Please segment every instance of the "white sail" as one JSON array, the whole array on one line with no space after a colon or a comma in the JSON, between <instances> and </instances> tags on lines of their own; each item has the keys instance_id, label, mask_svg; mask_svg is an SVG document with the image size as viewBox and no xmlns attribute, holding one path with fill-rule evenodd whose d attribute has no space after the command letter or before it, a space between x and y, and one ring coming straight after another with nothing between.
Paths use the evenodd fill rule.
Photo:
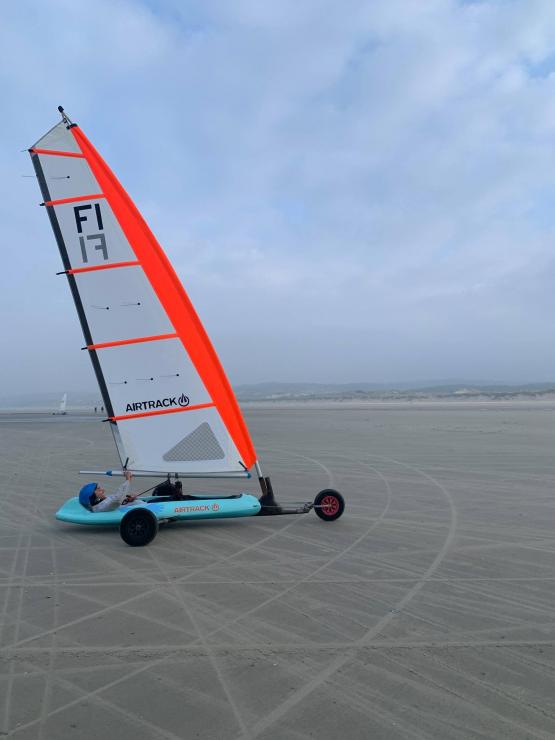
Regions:
<instances>
[{"instance_id":1,"label":"white sail","mask_svg":"<svg viewBox=\"0 0 555 740\"><path fill-rule=\"evenodd\" d=\"M77 126L64 119L29 149L85 336L86 350L90 355L122 462L131 470L190 474L219 473L243 474L256 460L249 434L230 386L207 336L181 284L145 222L113 174Z\"/></svg>"}]
</instances>

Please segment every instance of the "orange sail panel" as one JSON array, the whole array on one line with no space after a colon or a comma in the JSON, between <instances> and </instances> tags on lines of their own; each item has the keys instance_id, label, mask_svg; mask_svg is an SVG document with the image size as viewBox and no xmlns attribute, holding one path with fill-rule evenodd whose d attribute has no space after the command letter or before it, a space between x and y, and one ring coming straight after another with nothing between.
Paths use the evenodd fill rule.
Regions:
<instances>
[{"instance_id":1,"label":"orange sail panel","mask_svg":"<svg viewBox=\"0 0 555 740\"><path fill-rule=\"evenodd\" d=\"M115 433L120 456L129 458L129 469L197 474L208 473L240 473L254 465L257 456L233 390L198 315L168 259L133 202L88 139L75 124L60 123L39 140L30 152L82 325L86 342Z\"/></svg>"}]
</instances>

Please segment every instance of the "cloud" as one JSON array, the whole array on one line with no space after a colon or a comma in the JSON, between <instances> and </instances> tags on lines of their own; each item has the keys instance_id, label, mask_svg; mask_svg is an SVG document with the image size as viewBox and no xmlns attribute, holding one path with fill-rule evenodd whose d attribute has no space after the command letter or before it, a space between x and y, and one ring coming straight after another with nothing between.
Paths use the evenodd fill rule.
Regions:
<instances>
[{"instance_id":1,"label":"cloud","mask_svg":"<svg viewBox=\"0 0 555 740\"><path fill-rule=\"evenodd\" d=\"M55 106L61 102L87 132L127 187L175 264L235 382L271 379L338 381L451 376L469 375L505 379L555 377L554 356L545 346L555 302L552 296L553 192L555 108L555 6L546 0L466 2L379 0L373 3L299 3L100 2L89 4L55 0L46 5L24 2L4 8L0 33L5 111L1 160L10 183L1 207L10 253L0 304L14 319L6 335L35 378L32 357L54 341L57 355L69 357L68 339L78 335L69 298L51 276L59 266L44 214L32 208L39 198L33 181L19 176L31 170L17 150L28 145L55 120ZM79 357L60 383L87 376ZM60 379L60 369L47 363L43 371L50 384ZM7 384L20 385L21 372L8 372Z\"/></svg>"}]
</instances>

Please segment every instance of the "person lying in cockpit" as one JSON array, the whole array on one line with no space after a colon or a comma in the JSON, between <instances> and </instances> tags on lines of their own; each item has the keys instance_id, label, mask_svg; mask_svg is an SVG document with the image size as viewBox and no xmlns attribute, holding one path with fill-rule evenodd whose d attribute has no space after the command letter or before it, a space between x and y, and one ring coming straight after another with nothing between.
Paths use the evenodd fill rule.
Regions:
<instances>
[{"instance_id":1,"label":"person lying in cockpit","mask_svg":"<svg viewBox=\"0 0 555 740\"><path fill-rule=\"evenodd\" d=\"M126 505L134 502L139 495L138 493L133 494L129 493L130 483L133 476L129 471L125 471L125 480L113 494L107 494L104 488L94 482L89 483L82 487L79 493L79 500L82 506L90 511L95 513L111 511L118 508L121 505Z\"/></svg>"}]
</instances>

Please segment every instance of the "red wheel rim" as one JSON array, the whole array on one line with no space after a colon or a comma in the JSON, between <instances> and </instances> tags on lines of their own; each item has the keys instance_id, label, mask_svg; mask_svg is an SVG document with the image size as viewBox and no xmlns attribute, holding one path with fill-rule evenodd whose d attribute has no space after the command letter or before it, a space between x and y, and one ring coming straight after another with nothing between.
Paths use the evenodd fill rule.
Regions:
<instances>
[{"instance_id":1,"label":"red wheel rim","mask_svg":"<svg viewBox=\"0 0 555 740\"><path fill-rule=\"evenodd\" d=\"M321 511L327 516L331 516L335 515L339 511L340 505L339 501L336 497L331 495L327 495L322 499L321 504Z\"/></svg>"}]
</instances>

